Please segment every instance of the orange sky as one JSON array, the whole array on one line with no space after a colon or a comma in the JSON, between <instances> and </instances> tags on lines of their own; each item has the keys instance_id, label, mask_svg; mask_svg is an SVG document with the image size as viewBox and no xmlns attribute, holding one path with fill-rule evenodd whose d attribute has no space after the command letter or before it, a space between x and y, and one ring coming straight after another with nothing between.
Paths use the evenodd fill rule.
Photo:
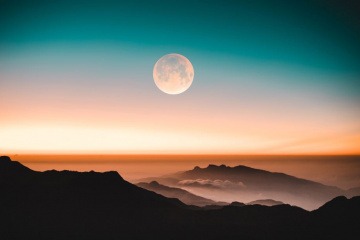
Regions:
<instances>
[{"instance_id":1,"label":"orange sky","mask_svg":"<svg viewBox=\"0 0 360 240\"><path fill-rule=\"evenodd\" d=\"M202 123L200 119L185 116L175 119L171 117L161 117L149 116L145 121L141 120L144 116L129 118L117 123L111 122L115 119L110 115L109 120L92 118L86 115L70 123L66 120L42 121L34 122L26 117L22 120L3 123L0 126L1 137L0 142L0 152L7 154L38 153L76 153L103 154L172 153L177 154L181 153L200 154L214 153L249 154L360 154L360 134L343 131L342 127L334 128L327 128L323 126L315 131L316 125L303 127L304 122L279 123L274 120L268 119L266 123L256 118L251 122L238 118L228 120L224 117L215 117L207 121L207 115Z\"/></svg>"},{"instance_id":2,"label":"orange sky","mask_svg":"<svg viewBox=\"0 0 360 240\"><path fill-rule=\"evenodd\" d=\"M360 186L359 170L360 164L360 155L356 156L337 156L285 155L179 155L79 155L21 155L10 155L11 159L18 161L34 170L41 171L54 169L59 170L92 171L118 171L127 181L136 182L141 178L159 176L180 171L193 169L195 166L206 167L210 164L225 164L229 166L245 165L251 167L276 172L283 172L298 177L303 178L346 189Z\"/></svg>"},{"instance_id":3,"label":"orange sky","mask_svg":"<svg viewBox=\"0 0 360 240\"><path fill-rule=\"evenodd\" d=\"M301 78L308 80L314 78L324 79L320 74L295 76L281 71L274 73L274 69L257 66L256 71L271 71L271 75L264 75L252 72L242 72L227 65L228 83L221 83L221 71L210 66L201 68L201 62L194 65L196 76L190 89L183 94L172 96L162 93L154 84L151 73L154 59L150 59L143 68L149 70L148 74L139 74L123 70L109 75L101 69L78 71L71 69L67 66L55 67L55 70L24 69L18 66L11 70L5 69L0 73L1 86L0 91L0 153L5 154L193 154L360 154L360 112L355 100L336 96L329 89L305 85L294 86L288 83L280 83L278 79ZM104 83L93 84L100 80Z\"/></svg>"}]
</instances>

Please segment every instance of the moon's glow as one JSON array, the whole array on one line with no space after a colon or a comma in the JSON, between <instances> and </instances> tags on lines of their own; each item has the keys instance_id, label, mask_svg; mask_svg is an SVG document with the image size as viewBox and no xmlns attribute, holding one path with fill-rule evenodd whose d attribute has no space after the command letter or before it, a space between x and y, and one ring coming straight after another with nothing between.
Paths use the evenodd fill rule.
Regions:
<instances>
[{"instance_id":1,"label":"moon's glow","mask_svg":"<svg viewBox=\"0 0 360 240\"><path fill-rule=\"evenodd\" d=\"M190 61L185 57L179 54L168 54L159 59L156 63L153 70L153 75L154 81L157 87L162 91L168 94L179 94L185 91L189 88L193 81L194 75L194 70L192 65Z\"/></svg>"}]
</instances>

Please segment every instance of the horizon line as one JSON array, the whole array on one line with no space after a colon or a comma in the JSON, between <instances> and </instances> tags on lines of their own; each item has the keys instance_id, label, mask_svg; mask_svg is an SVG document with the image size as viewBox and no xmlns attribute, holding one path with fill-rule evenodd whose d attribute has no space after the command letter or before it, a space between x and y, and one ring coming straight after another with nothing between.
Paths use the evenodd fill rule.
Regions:
<instances>
[{"instance_id":1,"label":"horizon line","mask_svg":"<svg viewBox=\"0 0 360 240\"><path fill-rule=\"evenodd\" d=\"M303 157L305 161L311 158L327 160L330 158L340 159L338 158L352 158L359 159L360 155L346 155L334 154L330 155L298 154L297 155L293 154L239 154L12 154L8 155L0 154L2 156L9 156L12 160L27 163L105 163L130 162L182 162L191 161L206 162L210 160L215 161L223 160L224 161L233 161L240 160L261 161L261 160L268 161L275 160L274 158L278 158L277 160L298 160ZM240 159L242 158L251 158L249 159Z\"/></svg>"}]
</instances>

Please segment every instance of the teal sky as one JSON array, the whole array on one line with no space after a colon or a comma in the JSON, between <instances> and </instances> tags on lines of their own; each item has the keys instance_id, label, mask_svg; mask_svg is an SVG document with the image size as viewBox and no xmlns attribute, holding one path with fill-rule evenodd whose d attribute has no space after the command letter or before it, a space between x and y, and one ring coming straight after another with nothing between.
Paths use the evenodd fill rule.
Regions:
<instances>
[{"instance_id":1,"label":"teal sky","mask_svg":"<svg viewBox=\"0 0 360 240\"><path fill-rule=\"evenodd\" d=\"M330 152L333 145L325 143L322 139L343 137L347 139L335 152L352 152L359 142L360 126L360 9L358 1L316 0L292 1L136 1L0 1L0 105L4 110L0 122L0 130L11 127L41 125L46 122L53 125L81 122L88 126L108 125L113 119L115 127L144 127L160 129L162 118L175 123L165 124L164 132L171 135L172 129L190 125L195 127L202 122L207 126L221 132L222 126L233 126L244 139L262 138L259 149L287 152L288 145L298 144L293 151L304 152L302 142L315 141L315 145L309 146L310 152ZM152 80L152 69L158 58L169 53L178 53L187 57L194 65L195 75L193 85L182 95L170 97L158 92ZM236 152L237 147L245 152L252 152L256 144L248 150L239 142L233 142L235 135L227 140L233 148L224 151ZM15 148L5 145L4 151L22 151L21 147ZM179 123L174 116L177 112L185 122ZM201 136L207 131L200 128L196 130ZM208 138L217 139L221 136L215 133ZM161 150L160 142L151 151ZM189 141L197 138L190 134ZM86 110L82 119L79 113ZM56 150L67 150L60 147Z\"/></svg>"}]
</instances>

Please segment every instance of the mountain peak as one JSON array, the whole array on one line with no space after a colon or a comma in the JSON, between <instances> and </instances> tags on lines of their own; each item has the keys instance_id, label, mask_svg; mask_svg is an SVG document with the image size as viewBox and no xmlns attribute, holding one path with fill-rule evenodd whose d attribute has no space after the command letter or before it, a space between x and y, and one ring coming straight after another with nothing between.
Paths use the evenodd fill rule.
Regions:
<instances>
[{"instance_id":1,"label":"mountain peak","mask_svg":"<svg viewBox=\"0 0 360 240\"><path fill-rule=\"evenodd\" d=\"M334 208L345 204L348 200L345 196L338 196L334 198L326 203L317 210L320 210L330 208Z\"/></svg>"},{"instance_id":2,"label":"mountain peak","mask_svg":"<svg viewBox=\"0 0 360 240\"><path fill-rule=\"evenodd\" d=\"M200 170L201 168L199 166L195 166L193 170Z\"/></svg>"},{"instance_id":3,"label":"mountain peak","mask_svg":"<svg viewBox=\"0 0 360 240\"><path fill-rule=\"evenodd\" d=\"M285 204L281 201L279 201L271 199L260 199L258 200L252 201L247 203L247 205L255 205L272 206Z\"/></svg>"},{"instance_id":4,"label":"mountain peak","mask_svg":"<svg viewBox=\"0 0 360 240\"><path fill-rule=\"evenodd\" d=\"M192 171L209 170L226 170L233 169L233 167L228 166L224 164L218 165L214 164L210 164L206 167L202 168L198 166L195 166L192 170Z\"/></svg>"},{"instance_id":5,"label":"mountain peak","mask_svg":"<svg viewBox=\"0 0 360 240\"><path fill-rule=\"evenodd\" d=\"M123 181L125 181L121 175L116 171L109 171L101 173L103 174L110 177L119 178Z\"/></svg>"},{"instance_id":6,"label":"mountain peak","mask_svg":"<svg viewBox=\"0 0 360 240\"><path fill-rule=\"evenodd\" d=\"M207 168L210 169L214 169L219 168L221 169L230 168L224 164L218 165L220 166L213 164L209 164Z\"/></svg>"},{"instance_id":7,"label":"mountain peak","mask_svg":"<svg viewBox=\"0 0 360 240\"><path fill-rule=\"evenodd\" d=\"M160 186L160 184L156 181L152 181L148 184L151 186Z\"/></svg>"},{"instance_id":8,"label":"mountain peak","mask_svg":"<svg viewBox=\"0 0 360 240\"><path fill-rule=\"evenodd\" d=\"M32 170L26 167L20 163L16 161L12 161L10 157L6 156L1 156L0 159L0 173L4 175L12 175L15 173L25 173L32 172Z\"/></svg>"},{"instance_id":9,"label":"mountain peak","mask_svg":"<svg viewBox=\"0 0 360 240\"><path fill-rule=\"evenodd\" d=\"M247 205L241 202L235 201L233 202L228 206L232 206L241 207L245 206Z\"/></svg>"},{"instance_id":10,"label":"mountain peak","mask_svg":"<svg viewBox=\"0 0 360 240\"><path fill-rule=\"evenodd\" d=\"M1 176L15 176L19 174L22 174L26 176L27 174L36 172L16 161L12 161L10 157L6 156L1 156L0 159L0 172ZM101 172L90 171L88 172L81 172L65 170L61 171L53 170L46 170L48 171L41 172L39 173L49 176L60 176L58 175L66 176L75 175L92 176L90 177L98 176L102 176L107 178L108 179L120 180L125 181L117 171L109 171L101 173Z\"/></svg>"},{"instance_id":11,"label":"mountain peak","mask_svg":"<svg viewBox=\"0 0 360 240\"><path fill-rule=\"evenodd\" d=\"M9 156L0 156L0 163L5 162L11 162L11 160Z\"/></svg>"}]
</instances>

